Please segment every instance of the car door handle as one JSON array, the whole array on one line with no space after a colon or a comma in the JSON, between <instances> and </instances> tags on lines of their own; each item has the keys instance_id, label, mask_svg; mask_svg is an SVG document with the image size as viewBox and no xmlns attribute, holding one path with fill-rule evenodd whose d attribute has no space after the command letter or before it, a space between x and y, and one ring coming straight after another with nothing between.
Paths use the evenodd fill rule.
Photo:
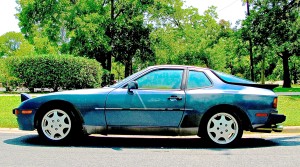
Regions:
<instances>
[{"instance_id":1,"label":"car door handle","mask_svg":"<svg viewBox=\"0 0 300 167\"><path fill-rule=\"evenodd\" d=\"M173 101L182 100L182 97L178 96L172 96L168 98L168 100Z\"/></svg>"}]
</instances>

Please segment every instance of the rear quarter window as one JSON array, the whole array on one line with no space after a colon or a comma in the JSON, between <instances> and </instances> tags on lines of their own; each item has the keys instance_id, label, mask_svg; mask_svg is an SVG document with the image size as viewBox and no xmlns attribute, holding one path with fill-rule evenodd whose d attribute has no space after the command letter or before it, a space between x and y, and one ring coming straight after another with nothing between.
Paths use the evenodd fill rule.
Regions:
<instances>
[{"instance_id":1,"label":"rear quarter window","mask_svg":"<svg viewBox=\"0 0 300 167\"><path fill-rule=\"evenodd\" d=\"M200 89L198 88L208 87L212 85L211 81L208 79L204 72L194 71L189 71L189 73L187 85L187 89Z\"/></svg>"}]
</instances>

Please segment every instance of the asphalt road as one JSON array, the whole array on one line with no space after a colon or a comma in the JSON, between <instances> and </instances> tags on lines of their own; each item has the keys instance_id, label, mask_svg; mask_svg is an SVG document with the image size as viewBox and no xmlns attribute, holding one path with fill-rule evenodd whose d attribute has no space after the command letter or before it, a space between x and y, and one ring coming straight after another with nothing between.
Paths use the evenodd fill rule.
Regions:
<instances>
[{"instance_id":1,"label":"asphalt road","mask_svg":"<svg viewBox=\"0 0 300 167\"><path fill-rule=\"evenodd\" d=\"M39 139L36 132L6 131L0 131L0 167L13 166L23 167L30 166L46 166L65 167L70 166L74 167L81 166L114 166L118 167L135 166L164 166L168 167L185 166L199 166L244 167L298 167L300 163L300 133L244 134L240 145L236 148L217 148L206 146L201 138L193 137L157 137L135 136L102 136L98 135L90 136L83 141L83 143L73 146L55 146L43 143Z\"/></svg>"}]
</instances>

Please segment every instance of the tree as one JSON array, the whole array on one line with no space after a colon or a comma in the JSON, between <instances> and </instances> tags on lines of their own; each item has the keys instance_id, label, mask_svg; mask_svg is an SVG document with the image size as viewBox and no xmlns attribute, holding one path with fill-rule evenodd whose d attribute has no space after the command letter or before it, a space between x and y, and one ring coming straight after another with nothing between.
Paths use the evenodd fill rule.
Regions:
<instances>
[{"instance_id":1,"label":"tree","mask_svg":"<svg viewBox=\"0 0 300 167\"><path fill-rule=\"evenodd\" d=\"M67 53L94 58L102 65L104 69L111 71L111 58L114 57L119 61L123 63L132 61L131 59L134 55L138 56L151 54L147 43L150 30L148 26L143 22L144 14L150 5L154 3L152 0L63 0L57 1L35 0L19 0L18 3L20 7L18 16L20 23L21 31L30 42L35 44L36 31L39 31L42 37L47 37L52 46L59 46L61 53ZM120 56L115 50L128 49L124 52L131 55L125 56ZM130 41L131 47L123 47ZM130 37L125 35L130 33L135 35ZM130 64L125 66L127 69L131 66ZM119 38L125 36L129 38ZM146 45L149 49L144 49ZM136 53L141 51L141 55Z\"/></svg>"},{"instance_id":2,"label":"tree","mask_svg":"<svg viewBox=\"0 0 300 167\"><path fill-rule=\"evenodd\" d=\"M151 49L150 41L149 37L152 29L150 25L145 24L144 12L146 12L149 6L155 2L145 0L141 1L142 0L133 0L129 1L124 1L121 5L122 5L121 9L116 8L124 17L111 16L112 23L111 28L109 32L112 36L111 45L113 49L109 54L112 54L116 61L121 62L125 67L125 77L126 77L133 73L132 67L134 58L142 60L142 64L143 63L148 60L152 60L153 56L153 53ZM113 15L113 10L112 6L111 12ZM113 3L113 1L110 2Z\"/></svg>"},{"instance_id":3,"label":"tree","mask_svg":"<svg viewBox=\"0 0 300 167\"><path fill-rule=\"evenodd\" d=\"M156 55L157 64L184 64L204 66L216 69L222 69L226 68L226 54L224 50L224 54L220 54L217 50L221 48L226 49L230 46L225 46L226 38L230 36L229 31L232 31L228 22L224 21L218 24L216 20L217 18L216 7L211 7L203 13L205 15L199 15L197 9L191 7L184 9L182 1L173 1L174 10L171 10L165 13L161 12L166 16L159 16L165 19L159 19L155 22L157 26L151 35L154 50Z\"/></svg>"},{"instance_id":4,"label":"tree","mask_svg":"<svg viewBox=\"0 0 300 167\"><path fill-rule=\"evenodd\" d=\"M251 37L247 40L249 40L249 48L250 64L251 80L254 81L255 81L254 76L254 71L253 56L253 45ZM247 16L250 16L250 2L251 4L253 0L243 0L243 2L246 2L247 10Z\"/></svg>"},{"instance_id":5,"label":"tree","mask_svg":"<svg viewBox=\"0 0 300 167\"><path fill-rule=\"evenodd\" d=\"M16 56L20 56L32 54L34 53L34 49L33 45L29 44L29 43L24 37L21 33L13 32L8 32L1 36L0 37L0 57Z\"/></svg>"},{"instance_id":6,"label":"tree","mask_svg":"<svg viewBox=\"0 0 300 167\"><path fill-rule=\"evenodd\" d=\"M289 66L289 61L290 57L295 56L299 56L300 33L299 10L299 0L255 0L253 4L253 9L250 16L243 22L243 32L251 32L251 36L253 39L254 46L256 47L263 53L266 48L271 51L282 59L283 67L283 78L284 82L283 87L291 87L290 71Z\"/></svg>"}]
</instances>

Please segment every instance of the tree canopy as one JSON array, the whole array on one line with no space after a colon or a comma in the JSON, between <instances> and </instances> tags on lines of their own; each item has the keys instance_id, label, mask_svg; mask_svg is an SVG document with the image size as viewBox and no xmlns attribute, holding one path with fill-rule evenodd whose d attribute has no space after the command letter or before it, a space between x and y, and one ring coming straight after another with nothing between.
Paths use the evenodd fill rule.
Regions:
<instances>
[{"instance_id":1,"label":"tree canopy","mask_svg":"<svg viewBox=\"0 0 300 167\"><path fill-rule=\"evenodd\" d=\"M299 5L299 0L251 0L250 14L242 23L242 27L233 28L228 20L218 20L217 8L212 5L201 15L196 8L184 6L183 0L58 0L17 0L19 5L17 15L22 33L9 33L0 37L0 56L5 57L32 54L69 54L96 59L101 65L105 71L102 85L107 85L113 73L119 79L123 78L140 69L150 65L159 64L183 64L207 67L240 76L249 79L253 77L250 71L254 70L255 81L259 81L284 79L284 87L290 87L292 74L295 83L299 74L299 36L300 32ZM251 40L254 56L250 56L248 47ZM250 59L254 62L250 69ZM120 74L121 70L125 74Z\"/></svg>"},{"instance_id":2,"label":"tree canopy","mask_svg":"<svg viewBox=\"0 0 300 167\"><path fill-rule=\"evenodd\" d=\"M1 36L0 37L0 57L6 57L14 55L15 56L19 56L31 54L34 52L34 46L30 44L29 43L24 37L23 34L14 32L9 32Z\"/></svg>"},{"instance_id":3,"label":"tree canopy","mask_svg":"<svg viewBox=\"0 0 300 167\"><path fill-rule=\"evenodd\" d=\"M69 53L94 58L100 62L104 69L111 70L111 57L114 56L116 60L122 62L125 66L127 71L126 75L129 75L130 64L134 54L135 55L147 57L152 54L148 38L151 31L150 27L144 23L144 15L149 5L154 3L153 1L141 0L78 0L64 0L56 1L34 0L19 0L18 2L20 7L18 17L20 21L21 31L31 43L36 43L36 39L39 34L42 37L47 37L52 46L57 46L62 53Z\"/></svg>"},{"instance_id":4,"label":"tree canopy","mask_svg":"<svg viewBox=\"0 0 300 167\"><path fill-rule=\"evenodd\" d=\"M299 56L300 36L300 29L299 0L254 0L253 5L253 9L251 10L251 14L243 23L244 39L252 38L252 39L257 51L257 53L261 58L263 65L267 56L272 56L270 57L278 56L282 59L283 67L283 78L284 82L283 87L291 87L290 70L289 65L289 61L290 57L295 56ZM246 34L250 31L250 36Z\"/></svg>"}]
</instances>

